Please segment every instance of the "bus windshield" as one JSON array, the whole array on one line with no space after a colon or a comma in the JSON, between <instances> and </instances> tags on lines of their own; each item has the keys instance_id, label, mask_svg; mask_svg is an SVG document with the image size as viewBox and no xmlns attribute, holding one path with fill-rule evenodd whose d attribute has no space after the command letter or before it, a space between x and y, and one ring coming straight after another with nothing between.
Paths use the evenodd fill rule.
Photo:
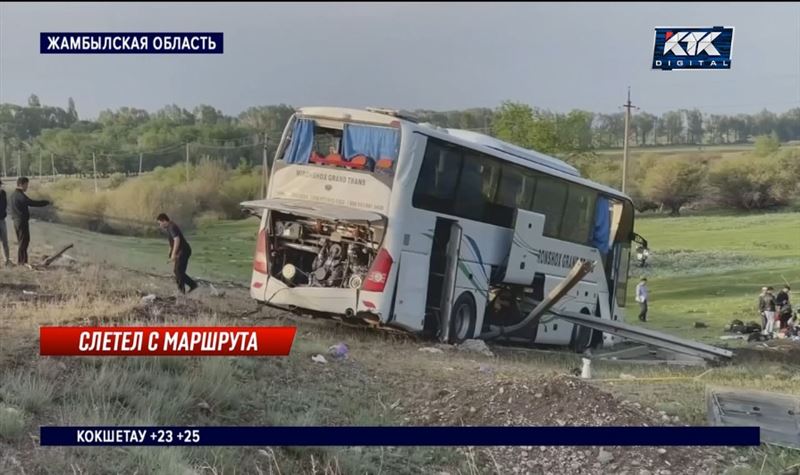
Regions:
<instances>
[{"instance_id":1,"label":"bus windshield","mask_svg":"<svg viewBox=\"0 0 800 475\"><path fill-rule=\"evenodd\" d=\"M288 164L309 164L392 174L399 153L400 133L399 128L331 121L320 121L304 118L297 118L292 125L281 159Z\"/></svg>"}]
</instances>

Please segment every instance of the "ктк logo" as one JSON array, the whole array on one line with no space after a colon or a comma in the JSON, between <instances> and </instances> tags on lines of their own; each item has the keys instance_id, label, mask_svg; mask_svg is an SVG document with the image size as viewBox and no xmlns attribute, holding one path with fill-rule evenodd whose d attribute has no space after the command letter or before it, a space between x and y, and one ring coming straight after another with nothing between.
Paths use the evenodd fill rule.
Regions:
<instances>
[{"instance_id":1,"label":"\u043a\u0442\u043a logo","mask_svg":"<svg viewBox=\"0 0 800 475\"><path fill-rule=\"evenodd\" d=\"M669 70L708 70L731 69L731 53L733 38L733 27L689 27L655 28L655 43L652 69Z\"/></svg>"}]
</instances>

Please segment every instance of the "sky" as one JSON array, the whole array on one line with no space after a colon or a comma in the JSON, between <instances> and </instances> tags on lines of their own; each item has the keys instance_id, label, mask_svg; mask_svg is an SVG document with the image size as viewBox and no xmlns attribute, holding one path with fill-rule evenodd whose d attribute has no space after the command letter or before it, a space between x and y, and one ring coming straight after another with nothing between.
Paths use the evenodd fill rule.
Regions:
<instances>
[{"instance_id":1,"label":"sky","mask_svg":"<svg viewBox=\"0 0 800 475\"><path fill-rule=\"evenodd\" d=\"M74 99L81 118L95 118L101 110L130 106L154 111L172 102L190 110L199 104L210 104L232 116L252 106L284 103L294 106L318 105L446 110L496 106L508 99L559 112L579 109L607 113L620 111L630 85L633 104L652 114L685 107L718 114L751 113L767 108L778 113L800 105L800 3L575 3L565 4L529 3L314 3L90 4L4 3L0 3L0 102L26 104L29 94L36 93L43 104L66 107L69 96ZM39 53L39 32L219 31L224 33L224 55L43 55ZM734 26L732 70L686 72L651 70L655 27L708 26Z\"/></svg>"}]
</instances>

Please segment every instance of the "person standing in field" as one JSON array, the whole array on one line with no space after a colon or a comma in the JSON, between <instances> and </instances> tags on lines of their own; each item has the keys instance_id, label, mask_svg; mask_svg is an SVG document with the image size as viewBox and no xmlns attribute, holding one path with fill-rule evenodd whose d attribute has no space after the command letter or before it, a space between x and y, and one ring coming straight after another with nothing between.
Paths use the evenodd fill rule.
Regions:
<instances>
[{"instance_id":1,"label":"person standing in field","mask_svg":"<svg viewBox=\"0 0 800 475\"><path fill-rule=\"evenodd\" d=\"M29 179L26 177L20 177L17 181L17 186L15 191L11 194L10 205L12 218L18 243L18 265L24 265L31 269L31 267L28 263L28 248L30 241L30 233L29 224L30 216L29 207L42 207L47 206L51 203L46 200L32 200L26 194L29 184Z\"/></svg>"},{"instance_id":2,"label":"person standing in field","mask_svg":"<svg viewBox=\"0 0 800 475\"><path fill-rule=\"evenodd\" d=\"M790 288L788 284L783 286L782 290L776 295L776 318L780 323L779 330L786 328L792 315L792 309L790 301Z\"/></svg>"},{"instance_id":3,"label":"person standing in field","mask_svg":"<svg viewBox=\"0 0 800 475\"><path fill-rule=\"evenodd\" d=\"M766 321L766 325L764 331L764 335L772 335L774 330L774 323L776 312L776 302L775 297L772 293L774 289L770 285L767 290L763 298L765 310L764 311Z\"/></svg>"},{"instance_id":4,"label":"person standing in field","mask_svg":"<svg viewBox=\"0 0 800 475\"><path fill-rule=\"evenodd\" d=\"M191 256L192 251L190 246L179 227L165 214L161 213L157 218L160 228L167 232L170 247L169 258L173 265L173 271L178 289L181 294L186 294L186 286L189 286L189 293L196 289L198 285L193 279L186 274L189 259Z\"/></svg>"},{"instance_id":5,"label":"person standing in field","mask_svg":"<svg viewBox=\"0 0 800 475\"><path fill-rule=\"evenodd\" d=\"M3 261L6 267L8 267L12 265L9 248L8 239L8 233L6 224L7 208L7 196L5 190L2 189L2 183L0 180L0 244L2 248L3 256Z\"/></svg>"},{"instance_id":6,"label":"person standing in field","mask_svg":"<svg viewBox=\"0 0 800 475\"><path fill-rule=\"evenodd\" d=\"M765 312L766 306L765 296L767 292L767 286L763 287L762 288L758 298L758 308L761 319L761 323L762 333L766 330L767 325Z\"/></svg>"},{"instance_id":7,"label":"person standing in field","mask_svg":"<svg viewBox=\"0 0 800 475\"><path fill-rule=\"evenodd\" d=\"M643 322L647 321L648 306L649 298L649 290L647 286L647 279L643 277L640 281L636 288L636 300L639 304L640 308L640 312L638 316L639 320Z\"/></svg>"}]
</instances>

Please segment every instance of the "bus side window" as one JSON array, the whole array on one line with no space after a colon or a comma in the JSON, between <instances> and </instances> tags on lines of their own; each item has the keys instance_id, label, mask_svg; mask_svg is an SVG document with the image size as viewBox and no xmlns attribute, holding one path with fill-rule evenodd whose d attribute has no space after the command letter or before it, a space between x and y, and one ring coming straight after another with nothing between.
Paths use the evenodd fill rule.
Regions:
<instances>
[{"instance_id":1,"label":"bus side window","mask_svg":"<svg viewBox=\"0 0 800 475\"><path fill-rule=\"evenodd\" d=\"M496 202L498 208L497 212L504 224L509 227L513 224L514 211L519 205L523 191L523 181L524 177L519 167L508 165L503 165L501 174L500 183L497 191Z\"/></svg>"},{"instance_id":2,"label":"bus side window","mask_svg":"<svg viewBox=\"0 0 800 475\"><path fill-rule=\"evenodd\" d=\"M487 200L483 192L484 186L484 167L479 157L471 154L465 156L454 204L454 215L472 220L483 221Z\"/></svg>"},{"instance_id":3,"label":"bus side window","mask_svg":"<svg viewBox=\"0 0 800 475\"><path fill-rule=\"evenodd\" d=\"M562 224L560 237L565 240L571 241L576 243L585 244L589 243L593 222L596 197L596 193L589 189L579 185L571 184L569 187L569 192L568 196Z\"/></svg>"},{"instance_id":4,"label":"bus side window","mask_svg":"<svg viewBox=\"0 0 800 475\"><path fill-rule=\"evenodd\" d=\"M441 146L430 140L427 145L417 182L412 199L413 206L420 208L447 214L452 214L453 202L462 160L460 154L450 148Z\"/></svg>"},{"instance_id":5,"label":"bus side window","mask_svg":"<svg viewBox=\"0 0 800 475\"><path fill-rule=\"evenodd\" d=\"M543 234L548 237L559 238L559 232L567 196L567 187L565 183L543 176L538 179L532 209L533 212L545 215L545 221Z\"/></svg>"}]
</instances>

